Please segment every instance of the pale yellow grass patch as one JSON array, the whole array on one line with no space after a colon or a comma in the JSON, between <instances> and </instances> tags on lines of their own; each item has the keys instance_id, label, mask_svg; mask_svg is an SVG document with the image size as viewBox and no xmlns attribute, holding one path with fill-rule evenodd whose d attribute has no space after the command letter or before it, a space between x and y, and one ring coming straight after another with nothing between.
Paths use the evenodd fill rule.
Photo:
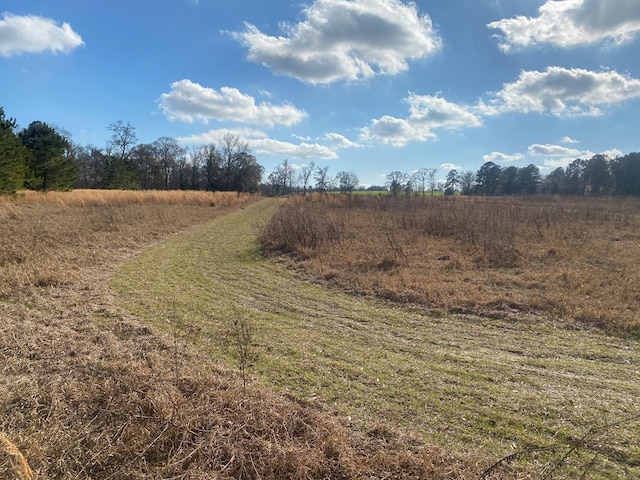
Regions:
<instances>
[{"instance_id":1,"label":"pale yellow grass patch","mask_svg":"<svg viewBox=\"0 0 640 480\"><path fill-rule=\"evenodd\" d=\"M32 480L34 477L33 473L26 459L25 458L16 446L4 433L0 432L0 476L7 479L14 478L18 480Z\"/></svg>"}]
</instances>

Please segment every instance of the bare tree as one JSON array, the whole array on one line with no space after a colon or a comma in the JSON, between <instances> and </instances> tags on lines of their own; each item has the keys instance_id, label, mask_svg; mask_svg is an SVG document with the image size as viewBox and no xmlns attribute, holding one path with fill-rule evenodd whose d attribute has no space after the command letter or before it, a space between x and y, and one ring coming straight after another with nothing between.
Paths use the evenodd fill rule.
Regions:
<instances>
[{"instance_id":1,"label":"bare tree","mask_svg":"<svg viewBox=\"0 0 640 480\"><path fill-rule=\"evenodd\" d=\"M219 141L218 150L222 161L221 170L222 190L227 191L237 190L234 180L234 174L238 169L238 165L244 156L250 154L248 143L244 141L237 135L230 133L226 133Z\"/></svg>"},{"instance_id":2,"label":"bare tree","mask_svg":"<svg viewBox=\"0 0 640 480\"><path fill-rule=\"evenodd\" d=\"M411 177L411 182L413 186L413 190L424 195L426 190L428 175L428 170L424 168L420 168L420 169L414 172Z\"/></svg>"},{"instance_id":3,"label":"bare tree","mask_svg":"<svg viewBox=\"0 0 640 480\"><path fill-rule=\"evenodd\" d=\"M323 193L329 189L330 185L330 180L328 174L329 166L323 167L317 167L315 171L314 179L316 183L316 188L318 192Z\"/></svg>"},{"instance_id":4,"label":"bare tree","mask_svg":"<svg viewBox=\"0 0 640 480\"><path fill-rule=\"evenodd\" d=\"M389 190L393 196L397 196L400 192L404 190L409 179L409 175L405 173L398 171L393 171L387 175L387 180L386 185Z\"/></svg>"},{"instance_id":5,"label":"bare tree","mask_svg":"<svg viewBox=\"0 0 640 480\"><path fill-rule=\"evenodd\" d=\"M427 169L428 183L431 194L433 197L435 190L439 189L438 188L438 182L436 179L437 169L433 168L429 169Z\"/></svg>"},{"instance_id":6,"label":"bare tree","mask_svg":"<svg viewBox=\"0 0 640 480\"><path fill-rule=\"evenodd\" d=\"M188 154L190 161L190 189L197 190L201 189L202 179L202 173L204 162L203 145L192 145L189 150Z\"/></svg>"},{"instance_id":7,"label":"bare tree","mask_svg":"<svg viewBox=\"0 0 640 480\"><path fill-rule=\"evenodd\" d=\"M107 145L107 153L111 154L115 151L119 159L122 161L126 160L130 151L137 141L137 137L135 133L135 128L130 123L124 124L120 119L117 122L109 124L108 129L113 133Z\"/></svg>"},{"instance_id":8,"label":"bare tree","mask_svg":"<svg viewBox=\"0 0 640 480\"><path fill-rule=\"evenodd\" d=\"M311 176L315 168L315 164L312 160L309 164L302 165L299 172L299 181L302 185L303 189L303 193L306 194L309 184Z\"/></svg>"},{"instance_id":9,"label":"bare tree","mask_svg":"<svg viewBox=\"0 0 640 480\"><path fill-rule=\"evenodd\" d=\"M359 179L356 174L352 171L340 171L336 176L336 182L338 183L341 193L349 193L353 191L357 187L359 183Z\"/></svg>"},{"instance_id":10,"label":"bare tree","mask_svg":"<svg viewBox=\"0 0 640 480\"><path fill-rule=\"evenodd\" d=\"M184 150L177 142L174 138L168 137L161 137L152 144L156 152L156 158L161 167L164 189L169 189L172 175L175 173L179 159L184 155Z\"/></svg>"}]
</instances>

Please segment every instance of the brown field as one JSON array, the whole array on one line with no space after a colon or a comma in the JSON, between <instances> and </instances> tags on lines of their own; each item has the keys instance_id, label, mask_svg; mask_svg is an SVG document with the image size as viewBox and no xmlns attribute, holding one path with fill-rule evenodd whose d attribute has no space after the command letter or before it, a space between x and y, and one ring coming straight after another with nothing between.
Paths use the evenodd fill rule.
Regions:
<instances>
[{"instance_id":1,"label":"brown field","mask_svg":"<svg viewBox=\"0 0 640 480\"><path fill-rule=\"evenodd\" d=\"M612 332L637 335L640 330L640 199L533 197L500 198L355 196L291 196L262 236L262 243L269 250L289 253L295 266L312 277L358 293L371 294L395 301L416 303L447 312L465 312L512 318L528 317L577 327L594 325Z\"/></svg>"},{"instance_id":2,"label":"brown field","mask_svg":"<svg viewBox=\"0 0 640 480\"><path fill-rule=\"evenodd\" d=\"M73 282L82 269L101 264L109 265L114 252L118 256L195 223L204 221L231 209L243 206L252 200L250 196L227 193L163 191L76 190L72 192L21 192L16 199L0 198L0 223L2 230L0 237L0 297L22 292L23 288L61 285Z\"/></svg>"},{"instance_id":3,"label":"brown field","mask_svg":"<svg viewBox=\"0 0 640 480\"><path fill-rule=\"evenodd\" d=\"M3 327L0 344L0 479L74 479L233 478L260 479L361 478L475 478L487 462L425 446L382 426L363 431L350 427L328 407L315 403L300 403L253 383L245 390L237 374L207 358L179 338L162 334L116 306L107 285L115 267L146 246L170 234L247 205L253 198L231 194L78 191L58 194L29 194L0 202L0 317Z\"/></svg>"}]
</instances>

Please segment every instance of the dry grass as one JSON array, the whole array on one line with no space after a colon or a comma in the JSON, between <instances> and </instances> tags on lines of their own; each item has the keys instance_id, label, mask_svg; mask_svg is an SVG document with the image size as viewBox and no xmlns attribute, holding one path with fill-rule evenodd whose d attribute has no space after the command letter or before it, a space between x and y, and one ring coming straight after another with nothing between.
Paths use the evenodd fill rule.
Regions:
<instances>
[{"instance_id":1,"label":"dry grass","mask_svg":"<svg viewBox=\"0 0 640 480\"><path fill-rule=\"evenodd\" d=\"M3 479L15 478L18 480L33 480L33 473L28 463L22 454L6 435L0 432L0 474Z\"/></svg>"},{"instance_id":2,"label":"dry grass","mask_svg":"<svg viewBox=\"0 0 640 480\"><path fill-rule=\"evenodd\" d=\"M218 198L201 204L145 200L139 192L132 197L114 192L107 202L99 191L93 199L85 192L20 198L0 205L0 319L4 328L0 340L0 431L13 441L4 443L11 465L0 474L28 475L18 451L25 455L37 479L175 479L230 478L247 479L474 478L481 468L474 459L426 447L385 427L356 430L321 404L298 402L252 383L245 389L238 375L210 361L182 342L159 333L116 307L106 286L115 266L149 243L175 232L247 204L250 197Z\"/></svg>"},{"instance_id":3,"label":"dry grass","mask_svg":"<svg viewBox=\"0 0 640 480\"><path fill-rule=\"evenodd\" d=\"M77 189L71 192L39 192L27 190L21 191L14 197L0 197L0 204L15 203L51 203L69 207L74 206L94 206L106 205L110 206L125 205L195 205L216 207L236 206L247 202L250 197L247 193L236 193L178 190L144 190L140 191L126 190Z\"/></svg>"},{"instance_id":4,"label":"dry grass","mask_svg":"<svg viewBox=\"0 0 640 480\"><path fill-rule=\"evenodd\" d=\"M577 325L596 325L610 331L638 334L640 326L640 199L629 199L532 197L528 198L393 198L389 196L308 196L290 198L261 239L267 249L292 253L299 268L342 287L362 293L371 293L394 301L413 302L450 312L467 312L514 317L533 314Z\"/></svg>"},{"instance_id":5,"label":"dry grass","mask_svg":"<svg viewBox=\"0 0 640 480\"><path fill-rule=\"evenodd\" d=\"M111 283L112 291L127 309L159 328L182 333L181 337L208 350L213 359L225 359L234 366L238 359L219 338L228 328L228 319L247 318L255 327L252 345L258 355L249 372L262 381L303 401L323 402L366 431L376 422L383 422L376 434L385 437L398 427L440 448L483 458L484 467L503 456L532 472L531 478L543 478L548 465L560 465L553 478L580 478L586 467L592 479L633 478L640 477L640 451L633 439L640 438L640 425L636 416L640 394L640 352L637 341L609 336L594 328L569 329L530 317L518 321L475 316L470 314L444 315L422 306L402 305L362 295L352 295L287 270L279 258L263 259L255 238L282 201L269 199L172 237L144 251L118 269ZM501 463L492 473L500 472L507 478L518 478Z\"/></svg>"},{"instance_id":6,"label":"dry grass","mask_svg":"<svg viewBox=\"0 0 640 480\"><path fill-rule=\"evenodd\" d=\"M16 199L0 201L0 223L2 230L0 237L0 298L18 292L27 287L45 287L72 283L80 270L99 262L109 262L109 251L124 251L132 249L198 222L204 221L231 209L247 205L252 200L248 194L201 192L86 190L78 190L71 192L22 192Z\"/></svg>"}]
</instances>

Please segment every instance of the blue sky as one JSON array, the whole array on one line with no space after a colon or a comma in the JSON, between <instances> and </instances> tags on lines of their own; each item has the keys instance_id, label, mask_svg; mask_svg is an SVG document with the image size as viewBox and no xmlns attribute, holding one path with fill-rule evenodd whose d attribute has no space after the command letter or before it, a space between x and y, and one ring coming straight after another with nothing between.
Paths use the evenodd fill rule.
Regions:
<instances>
[{"instance_id":1,"label":"blue sky","mask_svg":"<svg viewBox=\"0 0 640 480\"><path fill-rule=\"evenodd\" d=\"M386 174L395 170L411 173L420 168L438 168L440 179L452 168L475 171L486 161L521 167L533 163L546 173L575 159L603 152L613 157L640 149L640 0L427 0L411 3L398 0L317 0L299 4L288 1L143 0L3 0L0 9L0 105L24 127L36 119L67 129L76 143L104 147L110 135L106 126L119 120L133 124L140 142L149 143L164 135L178 139L183 145L212 143L229 130L245 139L268 174L286 158L296 167L313 161L333 175L340 171L355 171L363 184L383 184Z\"/></svg>"}]
</instances>

